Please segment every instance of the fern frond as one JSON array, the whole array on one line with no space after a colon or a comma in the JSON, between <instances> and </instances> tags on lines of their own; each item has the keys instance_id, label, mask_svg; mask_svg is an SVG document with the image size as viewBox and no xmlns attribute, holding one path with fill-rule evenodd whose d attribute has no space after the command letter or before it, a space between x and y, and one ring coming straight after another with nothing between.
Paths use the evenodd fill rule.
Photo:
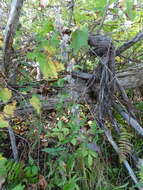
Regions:
<instances>
[{"instance_id":1,"label":"fern frond","mask_svg":"<svg viewBox=\"0 0 143 190\"><path fill-rule=\"evenodd\" d=\"M22 173L23 167L24 166L20 163L15 162L8 160L5 166L7 171L7 180L10 181L17 180L17 181L21 179L22 176L21 176L23 172Z\"/></svg>"},{"instance_id":2,"label":"fern frond","mask_svg":"<svg viewBox=\"0 0 143 190\"><path fill-rule=\"evenodd\" d=\"M132 149L132 145L130 141L131 141L132 135L133 134L131 134L124 129L123 130L120 135L119 143L120 155L120 162L124 161L126 158L127 160L127 158L131 153Z\"/></svg>"}]
</instances>

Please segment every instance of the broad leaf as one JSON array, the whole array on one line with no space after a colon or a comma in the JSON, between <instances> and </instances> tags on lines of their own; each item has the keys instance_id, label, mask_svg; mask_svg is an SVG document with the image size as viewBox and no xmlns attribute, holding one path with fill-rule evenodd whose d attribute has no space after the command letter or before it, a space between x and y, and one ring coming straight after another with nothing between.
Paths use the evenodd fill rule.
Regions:
<instances>
[{"instance_id":1,"label":"broad leaf","mask_svg":"<svg viewBox=\"0 0 143 190\"><path fill-rule=\"evenodd\" d=\"M133 9L134 5L134 1L128 0L126 2L126 8L125 12L131 20L134 20L136 16L136 10Z\"/></svg>"},{"instance_id":2,"label":"broad leaf","mask_svg":"<svg viewBox=\"0 0 143 190\"><path fill-rule=\"evenodd\" d=\"M65 150L65 148L60 147L58 148L45 148L41 151L43 151L50 154L50 155L54 155L54 156L59 154L59 152Z\"/></svg>"},{"instance_id":3,"label":"broad leaf","mask_svg":"<svg viewBox=\"0 0 143 190\"><path fill-rule=\"evenodd\" d=\"M24 190L24 188L25 186L21 184L19 184L12 189L13 190Z\"/></svg>"},{"instance_id":4,"label":"broad leaf","mask_svg":"<svg viewBox=\"0 0 143 190\"><path fill-rule=\"evenodd\" d=\"M41 107L41 103L39 99L36 95L33 95L31 99L30 98L30 102L35 109L36 109L37 113L40 113Z\"/></svg>"},{"instance_id":5,"label":"broad leaf","mask_svg":"<svg viewBox=\"0 0 143 190\"><path fill-rule=\"evenodd\" d=\"M16 108L16 101L12 102L12 103L5 106L4 109L4 113L6 116L7 117L12 117L14 114L14 112Z\"/></svg>"},{"instance_id":6,"label":"broad leaf","mask_svg":"<svg viewBox=\"0 0 143 190\"><path fill-rule=\"evenodd\" d=\"M11 91L7 88L0 88L0 100L4 101L2 102L6 102L11 98L12 94Z\"/></svg>"},{"instance_id":7,"label":"broad leaf","mask_svg":"<svg viewBox=\"0 0 143 190\"><path fill-rule=\"evenodd\" d=\"M87 27L83 26L85 27L83 27L80 29L78 29L72 33L72 39L71 46L73 49L73 53L76 54L77 54L77 52L81 49L79 48L87 46L88 38L88 31Z\"/></svg>"},{"instance_id":8,"label":"broad leaf","mask_svg":"<svg viewBox=\"0 0 143 190\"><path fill-rule=\"evenodd\" d=\"M3 116L3 115L0 114L0 128L3 128L8 127L9 124L8 121L5 120Z\"/></svg>"},{"instance_id":9,"label":"broad leaf","mask_svg":"<svg viewBox=\"0 0 143 190\"><path fill-rule=\"evenodd\" d=\"M51 78L57 78L58 76L58 72L63 70L64 68L63 64L60 63L56 61L52 61L49 57L49 60L48 58L44 59L42 57L40 58L39 59L40 68L43 74L46 79Z\"/></svg>"},{"instance_id":10,"label":"broad leaf","mask_svg":"<svg viewBox=\"0 0 143 190\"><path fill-rule=\"evenodd\" d=\"M69 182L69 183L64 185L63 190L75 190L76 184L74 181L73 181Z\"/></svg>"}]
</instances>

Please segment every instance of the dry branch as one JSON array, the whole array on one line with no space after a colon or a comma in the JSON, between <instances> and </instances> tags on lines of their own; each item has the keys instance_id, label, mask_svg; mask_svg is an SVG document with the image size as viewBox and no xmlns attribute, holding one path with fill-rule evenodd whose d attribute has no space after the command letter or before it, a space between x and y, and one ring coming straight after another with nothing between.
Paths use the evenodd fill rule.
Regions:
<instances>
[{"instance_id":1,"label":"dry branch","mask_svg":"<svg viewBox=\"0 0 143 190\"><path fill-rule=\"evenodd\" d=\"M133 127L137 133L142 136L143 136L143 129L137 121L138 120L136 120L125 111L120 105L114 104L115 109L118 111L127 122L131 127L132 125L132 129Z\"/></svg>"},{"instance_id":2,"label":"dry branch","mask_svg":"<svg viewBox=\"0 0 143 190\"><path fill-rule=\"evenodd\" d=\"M126 42L116 50L116 55L119 55L128 49L136 43L142 40L143 40L143 32L138 33L133 39L132 39Z\"/></svg>"},{"instance_id":3,"label":"dry branch","mask_svg":"<svg viewBox=\"0 0 143 190\"><path fill-rule=\"evenodd\" d=\"M18 152L17 148L16 143L15 135L11 126L9 124L8 129L8 130L10 138L11 146L13 154L14 159L17 163L18 161Z\"/></svg>"}]
</instances>

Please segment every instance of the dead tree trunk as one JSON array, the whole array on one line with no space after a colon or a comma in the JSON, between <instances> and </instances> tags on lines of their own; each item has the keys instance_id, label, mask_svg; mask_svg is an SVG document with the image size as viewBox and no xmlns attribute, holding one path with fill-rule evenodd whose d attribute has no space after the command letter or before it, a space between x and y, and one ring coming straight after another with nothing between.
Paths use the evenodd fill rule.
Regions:
<instances>
[{"instance_id":1,"label":"dead tree trunk","mask_svg":"<svg viewBox=\"0 0 143 190\"><path fill-rule=\"evenodd\" d=\"M4 39L4 43L3 60L3 68L2 68L5 74L9 81L13 82L15 78L16 73L14 72L13 67L14 67L13 64L12 60L13 52L13 38L15 34L16 28L18 24L20 14L21 10L24 0L13 0L11 4L11 6L9 16L6 27Z\"/></svg>"}]
</instances>

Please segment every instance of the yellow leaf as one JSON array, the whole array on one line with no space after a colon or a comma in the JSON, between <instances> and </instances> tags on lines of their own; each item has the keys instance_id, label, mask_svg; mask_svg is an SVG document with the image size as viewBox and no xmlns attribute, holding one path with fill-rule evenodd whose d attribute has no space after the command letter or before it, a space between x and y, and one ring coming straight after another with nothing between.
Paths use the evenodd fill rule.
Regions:
<instances>
[{"instance_id":1,"label":"yellow leaf","mask_svg":"<svg viewBox=\"0 0 143 190\"><path fill-rule=\"evenodd\" d=\"M45 53L49 56L47 57L51 57L55 55L56 53L56 49L51 46L46 47L44 48L47 53Z\"/></svg>"},{"instance_id":2,"label":"yellow leaf","mask_svg":"<svg viewBox=\"0 0 143 190\"><path fill-rule=\"evenodd\" d=\"M123 62L125 60L121 58L122 57L116 56L115 59L117 62Z\"/></svg>"},{"instance_id":3,"label":"yellow leaf","mask_svg":"<svg viewBox=\"0 0 143 190\"><path fill-rule=\"evenodd\" d=\"M51 60L50 59L48 60L47 58L47 62L40 64L40 67L43 74L46 79L51 78L57 78L58 74L55 66Z\"/></svg>"},{"instance_id":4,"label":"yellow leaf","mask_svg":"<svg viewBox=\"0 0 143 190\"><path fill-rule=\"evenodd\" d=\"M14 112L16 108L16 101L12 102L12 103L5 106L4 109L4 114L7 116L5 117L10 117L14 115Z\"/></svg>"},{"instance_id":5,"label":"yellow leaf","mask_svg":"<svg viewBox=\"0 0 143 190\"><path fill-rule=\"evenodd\" d=\"M2 48L3 44L3 40L2 42L0 38L0 48Z\"/></svg>"},{"instance_id":6,"label":"yellow leaf","mask_svg":"<svg viewBox=\"0 0 143 190\"><path fill-rule=\"evenodd\" d=\"M4 101L4 102L8 101L11 97L12 95L11 91L7 88L0 88L0 100Z\"/></svg>"},{"instance_id":7,"label":"yellow leaf","mask_svg":"<svg viewBox=\"0 0 143 190\"><path fill-rule=\"evenodd\" d=\"M36 95L33 95L31 99L30 98L30 102L34 108L35 108L38 113L40 113L41 107L41 103L39 99Z\"/></svg>"},{"instance_id":8,"label":"yellow leaf","mask_svg":"<svg viewBox=\"0 0 143 190\"><path fill-rule=\"evenodd\" d=\"M4 120L4 118L2 114L0 114L0 128L3 128L8 127L9 124L8 121Z\"/></svg>"},{"instance_id":9,"label":"yellow leaf","mask_svg":"<svg viewBox=\"0 0 143 190\"><path fill-rule=\"evenodd\" d=\"M1 155L3 154L0 154L0 160L6 160L6 158Z\"/></svg>"},{"instance_id":10,"label":"yellow leaf","mask_svg":"<svg viewBox=\"0 0 143 190\"><path fill-rule=\"evenodd\" d=\"M57 61L53 61L54 66L56 67L56 71L59 72L64 70L64 65L61 63Z\"/></svg>"},{"instance_id":11,"label":"yellow leaf","mask_svg":"<svg viewBox=\"0 0 143 190\"><path fill-rule=\"evenodd\" d=\"M0 48L4 47L3 46L3 38L0 34Z\"/></svg>"}]
</instances>

